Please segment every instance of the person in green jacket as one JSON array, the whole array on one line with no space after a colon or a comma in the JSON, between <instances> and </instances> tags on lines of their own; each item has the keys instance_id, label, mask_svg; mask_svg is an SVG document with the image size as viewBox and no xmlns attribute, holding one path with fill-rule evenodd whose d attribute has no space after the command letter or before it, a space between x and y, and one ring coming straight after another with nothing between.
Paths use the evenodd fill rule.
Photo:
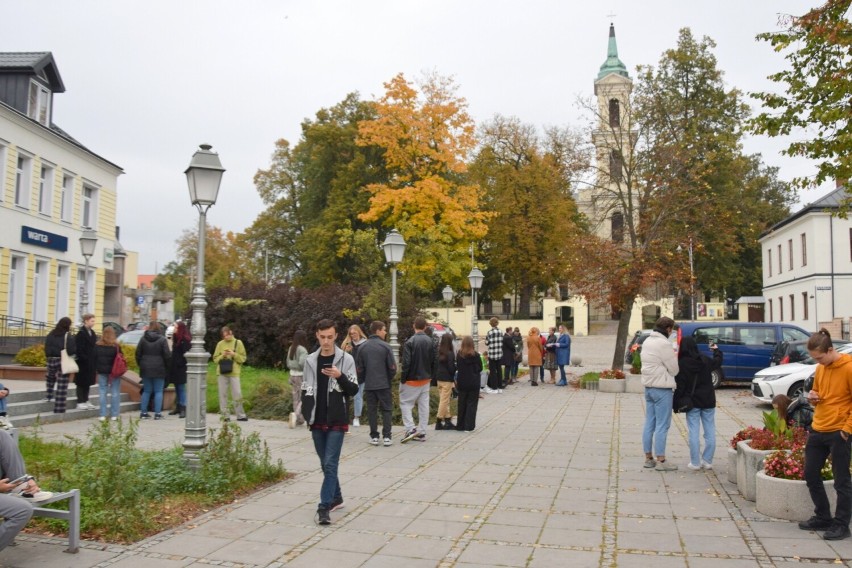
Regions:
<instances>
[{"instance_id":1,"label":"person in green jacket","mask_svg":"<svg viewBox=\"0 0 852 568\"><path fill-rule=\"evenodd\" d=\"M238 421L249 421L243 407L240 380L240 370L247 357L245 348L242 342L234 337L232 330L227 326L223 326L221 331L223 339L217 345L213 357L213 361L218 367L218 382L220 413L220 420L225 421L230 421L230 412L228 404L228 390L230 389L235 413ZM223 372L222 367L223 361L230 361L232 366L230 372Z\"/></svg>"}]
</instances>

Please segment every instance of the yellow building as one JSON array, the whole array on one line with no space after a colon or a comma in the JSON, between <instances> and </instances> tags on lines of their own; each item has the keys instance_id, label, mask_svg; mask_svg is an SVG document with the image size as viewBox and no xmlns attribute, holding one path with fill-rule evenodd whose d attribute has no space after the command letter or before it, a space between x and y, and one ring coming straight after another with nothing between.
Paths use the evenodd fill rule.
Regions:
<instances>
[{"instance_id":1,"label":"yellow building","mask_svg":"<svg viewBox=\"0 0 852 568\"><path fill-rule=\"evenodd\" d=\"M88 282L88 311L93 312L99 321L120 314L124 287L122 271L123 255L116 234L117 177L123 173L121 168L86 148L53 122L53 95L64 92L64 86L51 52L32 53L0 53L0 315L7 329L0 329L0 335L17 335L19 329L50 328L60 317L69 316L76 323L80 322L83 285ZM88 280L84 270L86 262L81 249L80 238L85 228L91 228L98 238L94 253L90 258Z\"/></svg>"}]
</instances>

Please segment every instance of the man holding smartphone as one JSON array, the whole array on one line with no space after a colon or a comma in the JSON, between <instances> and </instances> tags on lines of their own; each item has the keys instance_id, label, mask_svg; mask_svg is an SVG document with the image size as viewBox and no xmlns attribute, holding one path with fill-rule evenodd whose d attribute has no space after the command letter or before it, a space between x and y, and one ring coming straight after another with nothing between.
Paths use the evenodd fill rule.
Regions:
<instances>
[{"instance_id":1,"label":"man holding smartphone","mask_svg":"<svg viewBox=\"0 0 852 568\"><path fill-rule=\"evenodd\" d=\"M0 429L0 515L3 519L0 529L0 551L13 542L15 537L24 527L33 515L33 501L41 501L54 495L48 492L41 492L34 479L26 474L25 464L15 441L6 430ZM17 490L21 495L10 494ZM30 495L29 499L23 495Z\"/></svg>"},{"instance_id":2,"label":"man holding smartphone","mask_svg":"<svg viewBox=\"0 0 852 568\"><path fill-rule=\"evenodd\" d=\"M326 318L317 323L316 336L320 346L318 350L308 356L305 362L302 386L302 413L310 430L323 473L323 481L320 491L320 500L317 511L317 521L321 526L330 524L330 512L344 506L338 475L338 467L343 441L349 425L348 400L359 391L355 362L352 357L336 345L337 334L335 322Z\"/></svg>"}]
</instances>

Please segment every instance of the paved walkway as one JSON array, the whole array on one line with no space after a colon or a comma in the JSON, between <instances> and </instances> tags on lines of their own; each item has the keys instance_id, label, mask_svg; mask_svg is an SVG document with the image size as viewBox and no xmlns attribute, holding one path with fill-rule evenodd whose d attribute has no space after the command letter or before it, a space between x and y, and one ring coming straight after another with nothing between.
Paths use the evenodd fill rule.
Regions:
<instances>
[{"instance_id":1,"label":"paved walkway","mask_svg":"<svg viewBox=\"0 0 852 568\"><path fill-rule=\"evenodd\" d=\"M369 446L367 427L356 429L345 441L340 473L346 508L332 513L332 526L320 528L313 523L321 478L308 432L275 422L250 421L243 427L260 433L294 478L132 546L111 546L86 541L77 555L64 554L61 539L19 535L18 545L0 553L0 565L18 567L198 567L211 565L257 567L480 567L484 566L575 567L779 567L797 563L850 565L852 540L828 543L815 534L801 531L793 523L773 520L755 512L753 503L743 501L725 476L727 440L745 424L759 424L762 407L743 388L719 390L718 441L714 471L696 473L685 469L688 458L685 421L678 415L674 418L667 454L682 470L666 474L644 469L640 437L645 412L641 394L611 394L548 386L532 387L526 382L481 400L476 432L431 432L426 442L397 443L401 428L395 428L396 443L390 448ZM142 424L140 446L158 447L181 442L182 422L170 419ZM89 424L82 422L44 426L42 436L83 435ZM577 338L574 345L594 351L601 338ZM607 366L590 355L583 364ZM219 419L212 414L209 425L216 427Z\"/></svg>"}]
</instances>

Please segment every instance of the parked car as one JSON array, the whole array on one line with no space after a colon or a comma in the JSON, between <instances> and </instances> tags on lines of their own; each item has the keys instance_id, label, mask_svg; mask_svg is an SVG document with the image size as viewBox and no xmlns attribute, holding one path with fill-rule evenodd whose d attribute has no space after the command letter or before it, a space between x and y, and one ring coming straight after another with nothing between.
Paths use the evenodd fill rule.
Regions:
<instances>
[{"instance_id":1,"label":"parked car","mask_svg":"<svg viewBox=\"0 0 852 568\"><path fill-rule=\"evenodd\" d=\"M116 337L121 336L126 330L117 322L108 321L103 323L102 328L103 329L110 327L115 331Z\"/></svg>"},{"instance_id":2,"label":"parked car","mask_svg":"<svg viewBox=\"0 0 852 568\"><path fill-rule=\"evenodd\" d=\"M455 339L456 335L455 332L450 327L440 323L429 323L428 325L433 328L433 337L440 339L444 334L449 332Z\"/></svg>"},{"instance_id":3,"label":"parked car","mask_svg":"<svg viewBox=\"0 0 852 568\"><path fill-rule=\"evenodd\" d=\"M634 352L639 351L641 352L641 346L653 330L649 329L641 330L636 332L628 344L625 351L625 364L632 364Z\"/></svg>"},{"instance_id":4,"label":"parked car","mask_svg":"<svg viewBox=\"0 0 852 568\"><path fill-rule=\"evenodd\" d=\"M147 327L147 322L132 322L126 326L126 330L128 331L139 330L145 330Z\"/></svg>"},{"instance_id":5,"label":"parked car","mask_svg":"<svg viewBox=\"0 0 852 568\"><path fill-rule=\"evenodd\" d=\"M778 344L772 354L770 361L770 366L775 365L793 363L801 361L809 357L807 347L807 340L800 340L796 341L783 341ZM837 349L850 342L841 340L833 340L834 347Z\"/></svg>"},{"instance_id":6,"label":"parked car","mask_svg":"<svg viewBox=\"0 0 852 568\"><path fill-rule=\"evenodd\" d=\"M690 336L695 339L701 352L711 357L710 343L715 343L722 352L724 357L722 369L714 371L713 376L714 386L718 387L722 381L751 382L755 377L757 372L769 366L770 359L777 343L785 341L807 340L812 334L795 325L773 322L763 323L728 321L708 321L706 322L684 322L679 325L676 333L678 346L683 337Z\"/></svg>"},{"instance_id":7,"label":"parked car","mask_svg":"<svg viewBox=\"0 0 852 568\"><path fill-rule=\"evenodd\" d=\"M118 337L118 344L124 344L131 345L136 347L144 335L145 330L139 329L137 330L127 331Z\"/></svg>"},{"instance_id":8,"label":"parked car","mask_svg":"<svg viewBox=\"0 0 852 568\"><path fill-rule=\"evenodd\" d=\"M805 388L805 382L814 375L816 362L809 356L800 362L772 366L758 372L752 382L752 395L762 402L770 403L777 394L784 394L793 399L803 392ZM847 343L835 349L840 353L852 354L852 343Z\"/></svg>"}]
</instances>

